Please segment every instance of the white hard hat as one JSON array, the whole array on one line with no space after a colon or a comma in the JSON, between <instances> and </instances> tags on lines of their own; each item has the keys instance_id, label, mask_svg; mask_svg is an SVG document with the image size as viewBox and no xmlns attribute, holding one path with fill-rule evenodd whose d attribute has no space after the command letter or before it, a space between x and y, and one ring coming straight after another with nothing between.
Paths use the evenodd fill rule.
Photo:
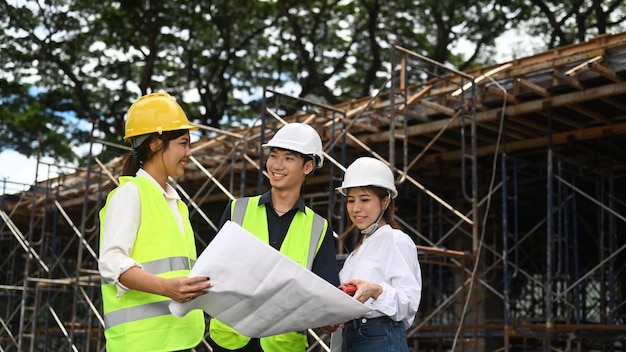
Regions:
<instances>
[{"instance_id":1,"label":"white hard hat","mask_svg":"<svg viewBox=\"0 0 626 352\"><path fill-rule=\"evenodd\" d=\"M376 158L368 157L360 157L354 161L351 165L349 165L344 174L344 178L341 186L335 189L345 196L347 196L347 189L355 187L360 187L375 186L387 189L391 192L391 197L392 199L397 197L398 193L395 186L393 172L386 164Z\"/></svg>"},{"instance_id":2,"label":"white hard hat","mask_svg":"<svg viewBox=\"0 0 626 352\"><path fill-rule=\"evenodd\" d=\"M312 157L316 168L321 168L323 164L323 155L321 138L315 129L308 124L300 123L288 123L276 132L272 139L270 139L267 143L262 145L263 148L270 148L274 147L294 151Z\"/></svg>"}]
</instances>

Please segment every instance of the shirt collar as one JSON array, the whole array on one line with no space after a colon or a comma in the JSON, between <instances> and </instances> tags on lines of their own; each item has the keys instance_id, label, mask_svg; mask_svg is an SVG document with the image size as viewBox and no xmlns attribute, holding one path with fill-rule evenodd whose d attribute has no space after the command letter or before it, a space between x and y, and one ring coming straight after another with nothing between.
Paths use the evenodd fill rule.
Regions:
<instances>
[{"instance_id":1,"label":"shirt collar","mask_svg":"<svg viewBox=\"0 0 626 352\"><path fill-rule=\"evenodd\" d=\"M261 195L261 197L259 201L259 205L262 205L271 204L271 191L267 191ZM301 211L306 213L306 207L304 201L302 197L299 197L294 206L296 208L300 210Z\"/></svg>"},{"instance_id":2,"label":"shirt collar","mask_svg":"<svg viewBox=\"0 0 626 352\"><path fill-rule=\"evenodd\" d=\"M378 227L372 234L365 236L363 236L363 242L372 238L380 236L384 233L388 231L388 229L391 229L391 226L389 224L385 224L385 225Z\"/></svg>"},{"instance_id":3,"label":"shirt collar","mask_svg":"<svg viewBox=\"0 0 626 352\"><path fill-rule=\"evenodd\" d=\"M176 190L168 183L166 183L166 189L164 190L160 185L148 172L141 168L137 171L136 176L145 178L149 180L158 187L166 198L180 200L180 196Z\"/></svg>"}]
</instances>

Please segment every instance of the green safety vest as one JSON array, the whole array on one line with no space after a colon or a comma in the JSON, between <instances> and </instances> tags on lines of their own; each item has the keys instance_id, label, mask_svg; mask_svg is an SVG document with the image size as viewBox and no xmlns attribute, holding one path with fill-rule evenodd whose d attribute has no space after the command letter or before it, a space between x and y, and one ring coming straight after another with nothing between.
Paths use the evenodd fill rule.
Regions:
<instances>
[{"instance_id":1,"label":"green safety vest","mask_svg":"<svg viewBox=\"0 0 626 352\"><path fill-rule=\"evenodd\" d=\"M305 212L298 211L291 223L286 236L280 248L280 252L302 266L311 269L315 256L323 241L328 225L327 221L307 207ZM266 210L265 206L259 206L260 196L237 199L232 202L231 213L231 220L240 225L265 243L269 243L269 235ZM289 333L260 338L260 342L264 351L271 352L302 352L309 346L306 334L302 332L291 332ZM212 318L209 327L211 339L221 347L231 350L236 350L242 348L249 342L250 338L240 334L232 328L219 320ZM305 237L301 234L311 234Z\"/></svg>"},{"instance_id":2,"label":"green safety vest","mask_svg":"<svg viewBox=\"0 0 626 352\"><path fill-rule=\"evenodd\" d=\"M105 326L106 348L108 352L123 351L171 351L191 348L197 346L204 335L205 327L204 314L202 310L193 310L181 318L172 315L168 307L171 300L167 297L135 290L130 290L118 298L116 285L103 282L101 286ZM191 268L197 257L194 235L189 220L188 209L182 201L178 201L178 207L184 221L185 235L181 236L179 227L160 189L145 177L120 177L120 186L127 182L132 182L138 187L141 204L141 221L131 255L134 260L142 265L144 270L158 276L166 278L188 276ZM106 211L111 197L120 187L109 193L106 204L100 212L101 224L104 224ZM102 245L103 227L101 225L100 244Z\"/></svg>"}]
</instances>

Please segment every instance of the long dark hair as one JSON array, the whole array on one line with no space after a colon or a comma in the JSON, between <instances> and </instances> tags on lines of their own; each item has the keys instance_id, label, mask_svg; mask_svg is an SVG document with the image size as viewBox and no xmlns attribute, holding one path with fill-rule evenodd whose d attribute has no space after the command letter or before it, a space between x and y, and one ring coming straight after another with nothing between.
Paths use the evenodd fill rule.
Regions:
<instances>
[{"instance_id":1,"label":"long dark hair","mask_svg":"<svg viewBox=\"0 0 626 352\"><path fill-rule=\"evenodd\" d=\"M394 216L395 212L395 200L390 197L389 204L383 214L383 218L385 222L395 229L400 229L400 224L396 221ZM350 239L351 235L355 235L359 236L360 232L355 230L356 227L352 221L349 216L347 216L346 223L346 230L342 234L339 239L340 242L343 243ZM366 188L371 190L381 201L389 195L389 191L385 188L374 186L363 186L362 188ZM344 205L347 209L347 199ZM362 240L359 238L358 243Z\"/></svg>"},{"instance_id":2,"label":"long dark hair","mask_svg":"<svg viewBox=\"0 0 626 352\"><path fill-rule=\"evenodd\" d=\"M133 148L131 152L127 154L123 165L122 176L135 176L140 167L147 161L151 159L155 153L150 149L150 143L156 139L162 140L163 144L163 150L167 150L168 147L171 140L178 138L188 132L187 128L182 130L165 131L161 134L155 133L150 134L139 146Z\"/></svg>"}]
</instances>

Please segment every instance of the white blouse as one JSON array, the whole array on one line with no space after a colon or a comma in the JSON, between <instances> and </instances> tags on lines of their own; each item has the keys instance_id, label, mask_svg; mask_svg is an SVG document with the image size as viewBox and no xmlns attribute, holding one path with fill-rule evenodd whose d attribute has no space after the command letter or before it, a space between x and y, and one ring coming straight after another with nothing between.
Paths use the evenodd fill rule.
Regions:
<instances>
[{"instance_id":1,"label":"white blouse","mask_svg":"<svg viewBox=\"0 0 626 352\"><path fill-rule=\"evenodd\" d=\"M388 316L395 321L402 321L407 329L412 325L421 300L422 283L421 270L418 260L416 246L412 239L405 233L386 224L372 234L364 238L362 244L346 258L344 265L339 274L341 282L350 279L359 279L380 284L383 288L383 293L376 299L370 298L364 304L374 310L365 314L365 318L373 318L383 316Z\"/></svg>"}]
</instances>

